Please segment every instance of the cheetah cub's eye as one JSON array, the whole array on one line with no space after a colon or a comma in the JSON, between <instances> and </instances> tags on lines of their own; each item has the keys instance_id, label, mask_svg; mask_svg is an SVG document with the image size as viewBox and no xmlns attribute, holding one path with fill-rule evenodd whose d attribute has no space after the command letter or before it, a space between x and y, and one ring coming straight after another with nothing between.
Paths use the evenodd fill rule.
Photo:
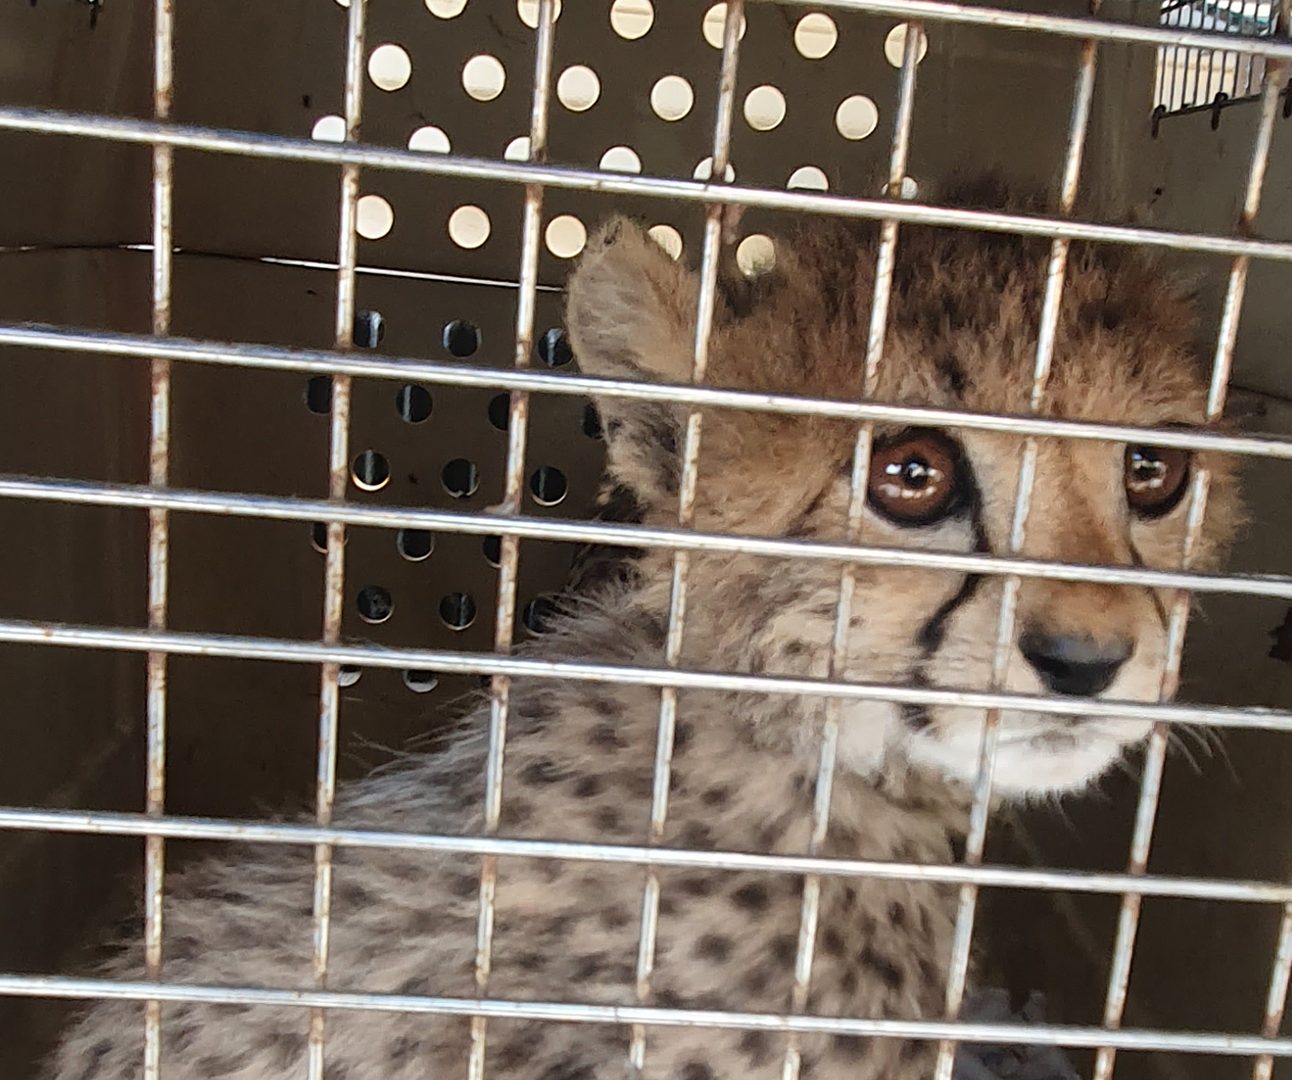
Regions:
<instances>
[{"instance_id":1,"label":"cheetah cub's eye","mask_svg":"<svg viewBox=\"0 0 1292 1080\"><path fill-rule=\"evenodd\" d=\"M896 524L910 526L929 526L955 512L961 506L964 471L960 449L954 441L937 431L913 429L875 444L872 452L868 483L868 502L875 510Z\"/></svg>"},{"instance_id":2,"label":"cheetah cub's eye","mask_svg":"<svg viewBox=\"0 0 1292 1080\"><path fill-rule=\"evenodd\" d=\"M1128 446L1125 456L1125 486L1129 507L1140 518L1152 519L1164 516L1177 506L1183 497L1191 471L1191 456L1186 450L1143 446Z\"/></svg>"}]
</instances>

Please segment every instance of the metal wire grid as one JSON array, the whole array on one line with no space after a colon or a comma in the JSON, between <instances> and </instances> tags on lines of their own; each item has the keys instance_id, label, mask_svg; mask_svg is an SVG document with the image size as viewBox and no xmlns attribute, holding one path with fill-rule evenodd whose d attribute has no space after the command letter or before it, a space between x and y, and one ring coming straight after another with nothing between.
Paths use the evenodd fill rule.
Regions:
<instances>
[{"instance_id":1,"label":"metal wire grid","mask_svg":"<svg viewBox=\"0 0 1292 1080\"><path fill-rule=\"evenodd\" d=\"M807 210L883 221L866 367L868 387L881 360L896 238L902 222L968 226L1053 238L1034 373L1032 413L1043 403L1069 243L1080 238L1223 253L1233 256L1207 407L1214 417L1223 405L1250 258L1292 260L1292 244L1097 225L889 202L609 175L543 166L555 0L540 0L528 164L436 159L359 144L365 1L350 0L345 89L347 140L342 146L170 125L173 0L156 0L154 123L21 109L0 109L0 127L149 144L153 147L153 337L0 325L0 344L149 357L153 372L149 486L0 477L0 496L149 509L149 629L145 631L0 621L0 640L148 652L148 789L144 815L0 809L0 828L145 836L146 843L146 981L131 984L52 976L0 975L0 994L145 1000L145 1077L158 1077L161 1001L288 1004L311 1009L309 1077L322 1080L328 1008L382 1009L472 1017L471 1077L485 1074L486 1022L492 1016L633 1025L630 1062L641 1067L649 1025L725 1026L778 1031L789 1036L784 1076L798 1075L797 1037L806 1031L943 1039L938 1078L949 1077L954 1040L1096 1047L1098 1078L1109 1077L1119 1047L1255 1056L1254 1078L1268 1080L1274 1058L1292 1056L1292 1039L1278 1037L1292 966L1292 885L1146 875L1168 724L1193 723L1292 731L1292 714L1281 711L1099 701L1078 703L1090 715L1150 717L1155 723L1128 870L1123 875L991 867L981 863L999 708L1070 712L1074 702L998 691L1000 658L1011 634L1019 579L1040 576L1289 597L1292 578L1195 574L1188 567L1205 508L1208 477L1194 479L1181 572L1065 566L1020 558L1038 435L1126 440L1292 458L1292 442L807 399L702 388L714 299L723 204ZM834 707L845 697L987 708L967 858L962 865L935 866L819 858L814 852L827 827L837 712L832 712L820 762L811 851L795 857L501 839L496 837L510 678L536 675L658 686L661 696L651 840L663 829L677 689L701 687L826 696ZM632 863L647 868L638 969L639 992L649 988L660 865L756 869L806 875L791 1015L499 1001L487 998L495 859L517 855ZM306 352L169 338L172 166L174 147L334 164L342 168L335 352ZM489 373L433 363L361 358L352 355L358 173L365 166L526 184L514 371ZM691 386L657 386L528 372L543 186L652 195L707 203L693 377ZM171 818L164 813L165 658L180 653L280 659L322 665L315 827ZM493 675L484 836L466 837L377 833L332 828L340 663L486 673ZM161 979L163 840L177 837L315 845L313 991L168 986ZM482 856L475 1000L339 993L326 990L332 849L338 844L467 852ZM325 372L334 376L327 502L169 489L169 365L174 360ZM350 379L356 375L512 389L503 529L497 516L345 505ZM674 401L691 406L684 451L678 529L646 529L528 518L519 514L529 390ZM800 1016L810 976L821 874L878 876L959 884L963 890L949 981L947 1022ZM954 1021L963 994L977 889L983 885L1123 894L1103 1028L969 1024ZM838 416L858 421L847 543L834 545L691 532L703 406ZM873 422L891 418L1026 434L1008 559L895 551L856 543ZM173 510L329 521L323 634L319 643L176 632L166 630L167 515ZM339 645L345 525L417 525L504 536L494 655ZM1260 1036L1119 1029L1142 895L1283 903L1284 913ZM663 546L675 552L665 668L510 658L518 539L527 536ZM830 675L823 681L679 669L690 552L701 548L843 561ZM985 692L840 682L837 678L856 565L891 562L1006 575L992 682ZM1212 48L1215 35L917 0L828 0L825 6L910 18L890 162L890 190L904 177L922 19L1081 37L1060 211L1070 213L1077 190L1099 41L1119 41L1178 48ZM1239 228L1249 227L1258 207L1280 89L1292 45L1275 39L1237 39L1226 47L1262 65L1263 105ZM715 177L729 153L741 0L727 6L713 156ZM1168 699L1178 678L1185 610L1183 598L1172 612L1161 697Z\"/></svg>"},{"instance_id":2,"label":"metal wire grid","mask_svg":"<svg viewBox=\"0 0 1292 1080\"><path fill-rule=\"evenodd\" d=\"M1232 51L1228 43L1208 48L1169 46L1159 48L1154 103L1161 116L1222 107L1239 102L1260 98L1266 63L1261 56ZM1208 30L1232 36L1267 37L1276 34L1279 6L1277 0L1163 0L1160 21L1163 26Z\"/></svg>"}]
</instances>

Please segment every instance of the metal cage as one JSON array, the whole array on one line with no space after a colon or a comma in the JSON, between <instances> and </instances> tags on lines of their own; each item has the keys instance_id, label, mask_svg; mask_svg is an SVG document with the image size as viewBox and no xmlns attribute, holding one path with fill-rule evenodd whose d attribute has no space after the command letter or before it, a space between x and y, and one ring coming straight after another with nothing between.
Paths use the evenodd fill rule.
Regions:
<instances>
[{"instance_id":1,"label":"metal cage","mask_svg":"<svg viewBox=\"0 0 1292 1080\"><path fill-rule=\"evenodd\" d=\"M0 653L7 696L0 770L0 988L4 1075L27 1076L64 1000L118 996L147 1002L144 1077L158 1077L160 1001L283 1003L312 1011L310 1080L322 1080L328 1010L352 1008L643 1025L684 1024L946 1039L939 1080L949 1077L953 1041L1049 1044L1088 1051L1093 1075L1270 1078L1292 1053L1283 1018L1292 964L1292 902L1286 830L1292 673L1267 640L1292 599L1286 544L1292 421L1284 307L1292 245L1284 91L1292 62L1285 10L1261 6L1262 34L1216 35L1240 5L1173 6L1169 18L1128 3L983 6L928 0L733 0L725 4L479 0L156 0L155 4L31 2L0 13L0 137L7 166L0 207L0 332L5 378L0 427ZM744 207L751 266L768 217L787 211L880 220L887 253L908 222L1026 234L1052 240L1034 385L1045 381L1070 241L1153 246L1207 270L1216 336L1209 414L1225 411L1235 370L1262 433L1152 432L1154 443L1241 454L1267 497L1236 573L1163 572L709 534L690 529L699 430L688 428L677 528L653 529L588 520L601 460L587 393L842 418L859 427L892 418L1020 434L1132 441L1136 427L734 392L704 386L704 333L691 386L597 380L571 370L558 326L560 282L590 223L613 205L650 217L662 239L716 266L723 206ZM1026 820L988 848L994 722L987 725L965 859L942 866L516 840L497 837L509 680L543 676L660 687L662 732L679 689L706 687L1058 712L1054 700L974 686L951 690L687 670L677 666L690 552L701 550L914 565L1005 577L997 655L1012 632L1014 594L1022 577L1165 585L1217 598L1184 666L1186 602L1173 609L1162 702L1133 710L1156 722L1140 779L1115 781L1109 803L1072 812L1078 828ZM348 844L671 866L708 865L950 881L962 890L946 1021L915 1022L501 1000L402 997L327 989L331 851ZM315 848L314 963L299 992L167 984L163 960L163 862L196 846L240 840ZM391 745L435 727L482 678L493 688L484 836L373 834L330 826L337 776L363 767L364 740ZM578 543L671 550L676 574L666 665L653 669L512 655L517 636L536 629ZM958 1020L980 896L998 896L1023 948L1002 953L1021 979L1046 988L1065 1022L1026 1027ZM1057 177L1062 212L1049 218L947 208L923 200L920 181L982 156L1030 179ZM77 976L74 956L134 881L141 842L148 980L130 985ZM1166 768L1170 731L1187 723L1225 730L1249 789L1216 788ZM1230 97L1256 97L1217 145L1195 137L1200 116L1148 140L1155 105L1177 113L1214 99L1198 57L1223 56ZM1130 226L1073 217L1079 188L1155 205L1155 224ZM881 263L867 366L881 365L891 259ZM269 822L262 807L312 794L314 826ZM1167 701L1192 669L1209 704ZM1163 58L1184 56L1195 91L1179 92ZM1192 491L1191 538L1202 523L1206 476ZM700 326L713 321L713 288L702 290ZM1213 989L1181 990L1188 968ZM480 943L487 973L488 888Z\"/></svg>"}]
</instances>

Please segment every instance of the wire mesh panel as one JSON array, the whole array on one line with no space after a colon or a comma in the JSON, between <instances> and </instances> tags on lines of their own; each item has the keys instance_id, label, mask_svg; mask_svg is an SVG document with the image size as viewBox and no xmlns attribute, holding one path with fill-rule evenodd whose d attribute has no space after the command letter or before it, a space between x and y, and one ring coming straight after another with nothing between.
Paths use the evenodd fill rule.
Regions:
<instances>
[{"instance_id":1,"label":"wire mesh panel","mask_svg":"<svg viewBox=\"0 0 1292 1080\"><path fill-rule=\"evenodd\" d=\"M672 1059L669 1048L740 1031L739 1052L775 1076L854 1075L820 1046L874 1062L909 1041L909 1076L1007 1076L1004 1047L1061 1047L1087 1075L1271 1076L1292 1051L1283 1021L1292 959L1292 898L1278 813L1265 811L1252 859L1153 862L1171 744L1195 724L1285 750L1292 690L1278 667L1179 699L1191 597L1230 605L1199 662L1219 684L1225 635L1251 646L1292 599L1286 552L1266 538L1237 573L1208 564L1207 505L1230 505L1230 459L1242 461L1283 514L1292 424L1271 405L1260 434L1225 425L1233 374L1254 365L1239 349L1249 278L1292 262L1280 198L1291 43L1275 6L1170 5L1154 27L1083 9L1011 10L913 0L699 4L353 0L269 6L157 0L152 9L44 4L5 14L5 76L0 133L20 170L5 206L0 333L10 394L0 470L3 649L12 693L0 820L10 925L0 992L34 1037L4 1064L28 1076L64 1018L44 1001L140 1002L138 1041L90 1047L109 1075L214 1076L246 1065L185 1050L184 1009L216 1005L281 1017L281 1074L327 1078L370 1030L384 1034L362 1068L404 1069L423 1024L461 1022L452 1063L427 1051L409 1067L516 1076L517 1031L549 1030L602 1056L544 1076L747 1076L740 1059ZM1083 294L1096 248L1111 264L1137 248L1202 265L1213 281L1205 379L1187 416L1069 404L1099 397L1100 376L1071 377L1073 325L1115 342L1135 298ZM1005 816L999 795L1060 786L1014 778L1019 719L1143 729L1142 770L1124 783L1099 865ZM740 379L726 365L796 337L730 343L731 326L774 296L767 281L810 282L814 263L785 238L797 221L852 220L864 259L847 297L814 296L848 331L820 348L851 382ZM1254 100L1223 224L1124 222L1084 192L1129 204L1162 188L1124 152L1159 116L1211 103ZM812 717L796 758L796 838L708 830L734 793L696 785L686 748L732 700L739 715ZM909 311L926 282L905 253L970 235L987 251L1040 252L1001 280L1030 298L1018 323L967 371L950 347L928 360L947 393L902 384L911 334L973 324L973 311ZM850 833L839 807L924 805L886 792L860 747L885 717L913 739L948 716L973 717L971 741L925 751L954 782L963 831L941 857ZM237 841L260 853L210 891L256 909L260 867L292 868L291 977L259 979L186 965L234 938L194 943L183 869ZM685 280L671 332L647 340L659 370L579 354L563 321L566 273L638 237L651 267L615 326ZM1042 592L1082 598L1140 597L1154 616L1156 664L1132 693L1110 677L1075 685L1037 641L1030 600ZM788 881L787 923L770 950L782 996L723 984L700 996L675 989L679 907L708 896L707 873L743 883L722 922L749 927ZM870 913L870 923L946 945L902 1007L871 1012L820 997L833 963L851 949L860 975L897 993L899 962L838 933L834 900L878 883L937 900L943 923L914 931L900 902ZM1111 447L1147 520L1174 515L1171 551L1072 549L1044 537L1085 535L1101 510L1054 530L1046 471ZM398 907L380 883L420 859L462 942L440 971L382 982L435 926L355 971L354 914ZM1006 459L1008 484L971 495L1001 520L959 545L892 532L911 508L882 502L895 483L915 502L974 455ZM1205 978L1242 982L1174 1017L1154 1013L1173 987L1144 979L1143 950L1187 952L1178 934L1209 914L1244 920L1241 944ZM813 647L722 662L720 642L762 632L704 604L742 574L776 628L775 584L812 574ZM954 583L922 632L922 667L858 661L856 631L884 607L920 604L873 581ZM339 781L428 759L471 803L438 816L383 816L374 788ZM140 966L90 975L70 950L121 909L113 873L141 882ZM793 429L832 447L830 527L775 514L826 450L785 473L776 434ZM594 920L558 941L514 920L519 866ZM599 966L558 986L515 981L596 933L627 941L608 991ZM988 165L1051 196L1038 204L977 205L942 198L948 176ZM969 665L941 674L931 663L955 609L980 593L995 600ZM661 504L623 487L641 457L614 458L624 428L645 428L668 459ZM591 546L641 591L560 599L577 548ZM581 799L620 789L587 834L522 795L557 779ZM574 770L538 753L562 713L600 715ZM1050 994L1047 1020L983 1004L989 979ZM623 711L642 717L641 769L608 779ZM1008 396L974 398L998 351L1017 360ZM694 941L692 959L723 972L738 930ZM708 469L733 439L743 453L738 490ZM568 607L605 633L570 651ZM639 652L615 636L649 595ZM732 524L721 507L742 497L769 509ZM596 232L612 211L634 215L644 231ZM913 433L926 440L909 460L885 457ZM604 902L632 870L631 908ZM1114 376L1154 363L1129 349ZM1170 505L1151 500L1181 462Z\"/></svg>"}]
</instances>

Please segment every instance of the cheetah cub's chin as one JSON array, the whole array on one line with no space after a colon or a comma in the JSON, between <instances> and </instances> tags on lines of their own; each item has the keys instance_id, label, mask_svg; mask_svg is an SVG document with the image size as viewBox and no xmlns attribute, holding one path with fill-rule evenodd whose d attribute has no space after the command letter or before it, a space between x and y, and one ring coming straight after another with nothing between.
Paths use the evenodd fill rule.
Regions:
<instances>
[{"instance_id":1,"label":"cheetah cub's chin","mask_svg":"<svg viewBox=\"0 0 1292 1080\"><path fill-rule=\"evenodd\" d=\"M649 982L637 981L645 871L634 864L499 855L486 997L522 1002L624 1005L915 1020L943 1018L957 906L953 884L824 873L808 994L795 979L805 880L783 871L661 867ZM683 690L678 694L663 846L948 864L963 834L982 717L974 708L850 704L844 714L827 833L814 844L814 781L826 703L815 697ZM877 397L882 401L1007 413L1027 412L1049 243L903 226ZM1004 684L1009 691L1070 697L1063 714L1004 713L996 786L1011 796L1083 785L1145 731L1142 722L1085 716L1089 698L1147 700L1156 696L1170 593L1026 578ZM511 684L499 831L508 838L642 845L651 835L660 693L650 687L517 678ZM753 282L724 280L706 380L718 386L856 400L861 391L878 236L875 227L819 224L779 240L774 272ZM476 856L422 847L336 847L326 983L331 991L474 1000L482 995L476 956L482 866ZM1152 267L1127 254L1073 246L1044 411L1062 417L1155 424L1199 424L1206 390L1189 350L1190 307ZM1212 565L1237 510L1227 463L1146 446L1041 438L1024 557L1166 568L1179 562L1190 476L1211 469L1211 513L1194 564ZM313 854L306 846L248 845L167 877L163 977L173 986L312 987ZM631 1032L620 1026L495 1017L482 1043L468 1018L422 1004L422 1013L329 1009L324 1056L328 1080L408 1080L461 1075L474 1051L492 1080L622 1080ZM703 414L696 527L708 531L839 541L844 535L855 427L835 420L722 409ZM877 425L861 539L887 547L985 553L1006 551L1020 466L1020 442L999 433ZM822 677L827 671L841 567L817 559L777 560L699 550L692 553L682 667ZM569 285L568 329L583 370L605 377L685 383L690 378L698 282L633 224L616 219L594 236ZM846 678L932 687L981 688L989 683L1002 579L882 565L858 568ZM412 754L339 791L335 824L390 833L478 835L486 829L482 788L491 711L482 703L434 753ZM167 1080L275 1080L306 1075L310 1014L289 1004L234 1007L174 1001L162 1005L160 1055ZM672 572L666 551L618 562L530 646L546 658L661 665ZM611 501L621 518L676 524L684 407L607 396L600 399ZM788 1044L774 1031L648 1025L643 1080L780 1080ZM117 1000L98 1002L65 1034L49 1080L137 1080L143 1058L143 1004ZM801 1075L816 1080L927 1080L934 1072L936 1041L802 1034ZM115 980L145 977L139 944L107 967Z\"/></svg>"},{"instance_id":2,"label":"cheetah cub's chin","mask_svg":"<svg viewBox=\"0 0 1292 1080\"><path fill-rule=\"evenodd\" d=\"M1083 787L1150 730L1143 719L1084 715L1083 698L1146 702L1158 699L1171 591L1027 578L1021 584L1003 691L1073 697L1071 713L1002 712L994 786L1001 795L1023 797ZM911 228L901 233L890 320L874 398L891 403L1019 414L1029 411L1048 244L1043 241ZM1043 414L1062 418L1153 426L1202 424L1207 383L1192 350L1193 310L1185 293L1137 253L1078 247L1070 260ZM875 263L874 232L868 225L814 224L779 242L774 272L749 284L728 285L711 345L706 381L718 386L856 400L860 395ZM1023 558L1120 566L1179 567L1192 475L1205 466L1212 474L1209 520L1194 566L1211 565L1229 536L1238 510L1229 460L1146 445L1040 438ZM1020 438L982 431L879 424L875 431L862 540L870 544L956 553L1007 554L1022 457ZM854 434L851 425L820 419L711 411L704 415L697 528L837 540L843 536ZM1004 578L869 566L858 571L847 677L944 688L988 689ZM619 377L688 381L697 282L627 221L614 221L594 237L570 288L570 329L586 369ZM693 641L712 646L709 656L749 671L825 675L838 570L821 564L762 566L724 556L700 559L689 593ZM839 752L842 765L874 778L911 767L964 784L975 777L984 709L857 702L844 705ZM683 409L605 399L610 473L635 499L641 521L674 521ZM759 701L748 708L764 739L819 721L820 709ZM642 576L662 580L664 557L646 557ZM658 612L667 594L651 592Z\"/></svg>"}]
</instances>

